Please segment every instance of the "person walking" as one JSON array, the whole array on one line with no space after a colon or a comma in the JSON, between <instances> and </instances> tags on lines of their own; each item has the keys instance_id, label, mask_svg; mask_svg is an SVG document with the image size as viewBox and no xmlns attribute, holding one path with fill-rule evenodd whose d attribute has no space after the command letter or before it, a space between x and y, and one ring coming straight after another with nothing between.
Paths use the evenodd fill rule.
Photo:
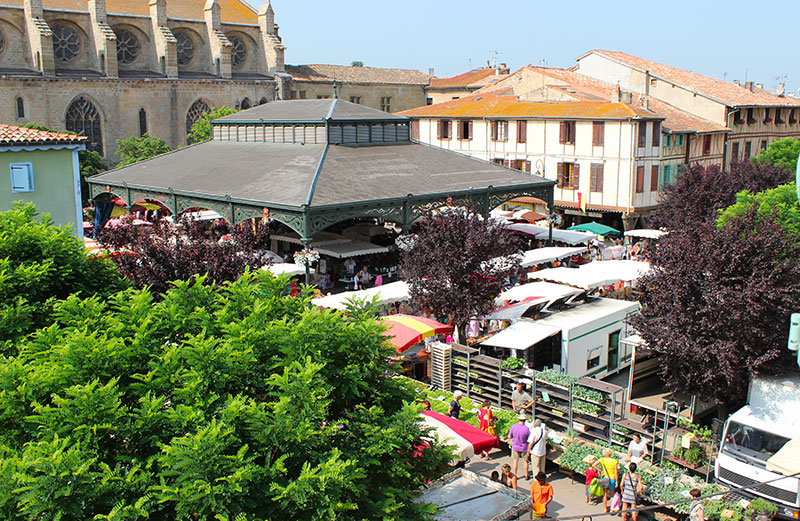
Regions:
<instances>
[{"instance_id":1,"label":"person walking","mask_svg":"<svg viewBox=\"0 0 800 521\"><path fill-rule=\"evenodd\" d=\"M701 495L701 491L697 488L693 488L689 493L693 500L690 506L689 517L689 521L705 521L704 508L702 502L698 499Z\"/></svg>"},{"instance_id":2,"label":"person walking","mask_svg":"<svg viewBox=\"0 0 800 521\"><path fill-rule=\"evenodd\" d=\"M604 513L609 513L608 500L617 487L618 473L618 461L612 457L612 452L608 447L603 450L603 457L594 462L592 466L601 476L600 482L602 487L605 491L603 498Z\"/></svg>"},{"instance_id":3,"label":"person walking","mask_svg":"<svg viewBox=\"0 0 800 521\"><path fill-rule=\"evenodd\" d=\"M528 450L530 453L532 466L535 472L544 472L546 467L547 437L547 430L542 424L541 420L536 419L533 424L528 440Z\"/></svg>"},{"instance_id":4,"label":"person walking","mask_svg":"<svg viewBox=\"0 0 800 521\"><path fill-rule=\"evenodd\" d=\"M453 395L453 399L450 403L448 410L448 416L453 418L458 419L460 414L461 409L460 400L463 396L463 393L460 391L455 391Z\"/></svg>"},{"instance_id":5,"label":"person walking","mask_svg":"<svg viewBox=\"0 0 800 521\"><path fill-rule=\"evenodd\" d=\"M628 471L622 479L622 510L624 516L624 511L636 507L636 498L643 493L643 485L641 479L636 473L637 467L637 463L630 463ZM632 521L637 521L638 516L638 512L634 511L631 513Z\"/></svg>"},{"instance_id":6,"label":"person walking","mask_svg":"<svg viewBox=\"0 0 800 521\"><path fill-rule=\"evenodd\" d=\"M533 504L539 503L545 507L545 515L547 506L552 501L554 494L553 486L546 481L546 475L544 472L540 472L535 476L535 480L531 487L531 495Z\"/></svg>"},{"instance_id":7,"label":"person walking","mask_svg":"<svg viewBox=\"0 0 800 521\"><path fill-rule=\"evenodd\" d=\"M530 430L525 424L527 417L525 414L520 414L518 417L519 422L510 428L507 441L511 446L513 469L514 475L518 475L518 464L520 459L524 459L525 471L526 480L529 474L528 447L527 440L530 435Z\"/></svg>"},{"instance_id":8,"label":"person walking","mask_svg":"<svg viewBox=\"0 0 800 521\"><path fill-rule=\"evenodd\" d=\"M490 431L494 422L494 418L489 401L485 400L482 404L481 408L478 410L477 417L479 421L479 426L480 430L493 436L496 434ZM481 454L481 458L489 460L488 451L483 451Z\"/></svg>"}]
</instances>

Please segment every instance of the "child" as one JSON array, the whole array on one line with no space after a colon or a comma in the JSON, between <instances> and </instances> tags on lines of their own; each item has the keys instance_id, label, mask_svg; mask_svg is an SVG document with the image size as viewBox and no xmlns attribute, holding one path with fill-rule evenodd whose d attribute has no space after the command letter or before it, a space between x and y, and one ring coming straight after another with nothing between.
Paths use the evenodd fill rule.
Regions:
<instances>
[{"instance_id":1,"label":"child","mask_svg":"<svg viewBox=\"0 0 800 521\"><path fill-rule=\"evenodd\" d=\"M599 479L598 473L591 467L589 467L586 472L586 503L591 503L593 498L590 492L590 487L594 479Z\"/></svg>"}]
</instances>

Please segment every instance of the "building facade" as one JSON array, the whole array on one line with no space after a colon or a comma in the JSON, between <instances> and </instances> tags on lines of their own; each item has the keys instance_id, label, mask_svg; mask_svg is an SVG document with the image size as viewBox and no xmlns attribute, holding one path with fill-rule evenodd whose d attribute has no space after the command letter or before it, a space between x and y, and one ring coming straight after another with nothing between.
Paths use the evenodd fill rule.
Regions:
<instances>
[{"instance_id":1,"label":"building facade","mask_svg":"<svg viewBox=\"0 0 800 521\"><path fill-rule=\"evenodd\" d=\"M38 211L49 214L56 224L71 226L76 236L83 237L80 175L78 152L85 149L86 138L82 136L41 131L4 124L0 124L0 171L10 173L10 179L3 174L4 181L0 187L0 211L10 210L16 201L35 203Z\"/></svg>"},{"instance_id":2,"label":"building facade","mask_svg":"<svg viewBox=\"0 0 800 521\"><path fill-rule=\"evenodd\" d=\"M728 164L732 160L743 160L757 155L773 141L787 137L800 138L800 98L786 95L781 85L775 93L765 89L762 84L721 81L696 73L651 61L618 51L592 50L577 58L577 64L572 68L575 72L617 85L647 99L658 100L711 122L730 129L723 144L723 163ZM707 149L707 143L698 140L689 146L702 152Z\"/></svg>"},{"instance_id":3,"label":"building facade","mask_svg":"<svg viewBox=\"0 0 800 521\"><path fill-rule=\"evenodd\" d=\"M649 215L657 204L660 173L662 124L663 118L650 111L623 102L589 101L540 102L519 100L515 95L485 92L460 99L407 111L401 114L412 117L412 138L420 141L527 172L535 173L556 181L554 207L575 222L579 216L599 218L612 225L631 227L641 217Z\"/></svg>"},{"instance_id":4,"label":"building facade","mask_svg":"<svg viewBox=\"0 0 800 521\"><path fill-rule=\"evenodd\" d=\"M186 145L187 129L204 113L217 106L248 107L275 99L276 85L272 75L283 68L284 50L269 2L257 11L241 0L111 0L8 0L0 12L0 120L16 124L34 122L55 128L74 131L87 136L87 148L115 161L116 140L147 133L164 139L172 147Z\"/></svg>"}]
</instances>

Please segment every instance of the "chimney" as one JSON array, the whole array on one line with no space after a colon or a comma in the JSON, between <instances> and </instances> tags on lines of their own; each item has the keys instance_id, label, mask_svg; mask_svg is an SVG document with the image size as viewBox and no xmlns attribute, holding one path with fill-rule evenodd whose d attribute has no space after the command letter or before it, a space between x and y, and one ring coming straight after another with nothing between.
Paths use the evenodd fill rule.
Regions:
<instances>
[{"instance_id":1,"label":"chimney","mask_svg":"<svg viewBox=\"0 0 800 521\"><path fill-rule=\"evenodd\" d=\"M434 72L434 68L432 67L430 68L429 69L429 73L428 71L429 76L433 77L435 76Z\"/></svg>"},{"instance_id":2,"label":"chimney","mask_svg":"<svg viewBox=\"0 0 800 521\"><path fill-rule=\"evenodd\" d=\"M757 83L756 82L755 87L758 89L763 89L763 83Z\"/></svg>"},{"instance_id":3,"label":"chimney","mask_svg":"<svg viewBox=\"0 0 800 521\"><path fill-rule=\"evenodd\" d=\"M776 95L780 97L784 97L785 95L785 83L779 83L778 88L776 92Z\"/></svg>"},{"instance_id":4,"label":"chimney","mask_svg":"<svg viewBox=\"0 0 800 521\"><path fill-rule=\"evenodd\" d=\"M752 92L753 90L753 82L751 81L747 81L749 82L745 82L745 89L748 90Z\"/></svg>"},{"instance_id":5,"label":"chimney","mask_svg":"<svg viewBox=\"0 0 800 521\"><path fill-rule=\"evenodd\" d=\"M508 65L502 62L496 72L496 74L509 74L510 71Z\"/></svg>"},{"instance_id":6,"label":"chimney","mask_svg":"<svg viewBox=\"0 0 800 521\"><path fill-rule=\"evenodd\" d=\"M737 86L740 86L740 84L739 80L735 80L737 79L733 80L733 84Z\"/></svg>"},{"instance_id":7,"label":"chimney","mask_svg":"<svg viewBox=\"0 0 800 521\"><path fill-rule=\"evenodd\" d=\"M617 84L612 90L611 99L611 103L619 103L621 100L621 90L619 84Z\"/></svg>"}]
</instances>

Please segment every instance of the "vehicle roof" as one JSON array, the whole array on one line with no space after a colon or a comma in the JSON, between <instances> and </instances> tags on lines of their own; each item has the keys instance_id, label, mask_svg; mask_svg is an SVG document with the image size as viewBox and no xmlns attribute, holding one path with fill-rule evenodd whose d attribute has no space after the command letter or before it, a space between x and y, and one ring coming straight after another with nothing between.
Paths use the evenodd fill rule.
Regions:
<instances>
[{"instance_id":1,"label":"vehicle roof","mask_svg":"<svg viewBox=\"0 0 800 521\"><path fill-rule=\"evenodd\" d=\"M734 421L742 424L778 434L789 439L796 437L800 431L800 415L796 414L792 414L777 408L755 408L750 406L746 406L733 414L728 421Z\"/></svg>"}]
</instances>

